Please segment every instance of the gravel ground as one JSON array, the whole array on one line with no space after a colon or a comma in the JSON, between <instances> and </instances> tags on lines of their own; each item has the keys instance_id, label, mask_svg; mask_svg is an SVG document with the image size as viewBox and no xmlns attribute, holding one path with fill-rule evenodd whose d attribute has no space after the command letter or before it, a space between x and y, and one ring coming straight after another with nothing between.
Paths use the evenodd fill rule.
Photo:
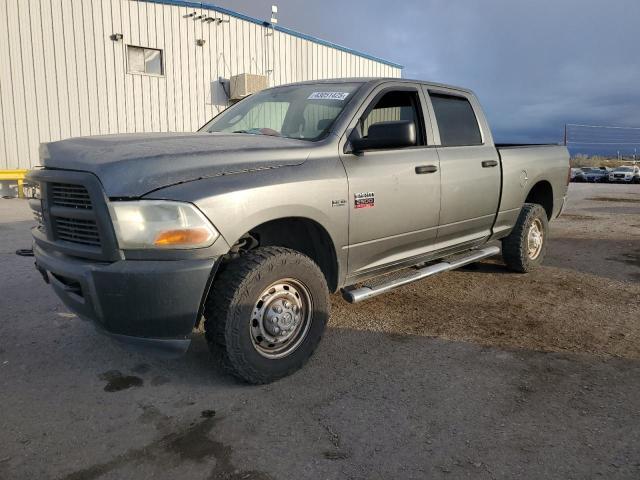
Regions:
<instances>
[{"instance_id":1,"label":"gravel ground","mask_svg":"<svg viewBox=\"0 0 640 480\"><path fill-rule=\"evenodd\" d=\"M569 206L561 220L554 221L546 264L534 274L518 275L507 272L499 261L482 262L476 268L444 274L356 306L345 305L336 297L328 333L309 365L295 375L269 386L249 387L225 376L211 360L202 337L197 335L187 356L172 362L125 351L67 312L34 270L31 259L13 255L14 250L29 245L30 216L25 201L0 199L0 256L3 275L0 279L0 479L108 479L127 478L290 479L559 478L640 478L640 186L571 185Z\"/></svg>"},{"instance_id":2,"label":"gravel ground","mask_svg":"<svg viewBox=\"0 0 640 480\"><path fill-rule=\"evenodd\" d=\"M500 260L492 260L416 283L354 307L335 298L331 325L339 328L436 337L504 347L513 347L537 350L585 352L598 355L640 358L640 185L572 184L569 203L563 215L551 224L551 239L543 268L526 275L508 272Z\"/></svg>"}]
</instances>

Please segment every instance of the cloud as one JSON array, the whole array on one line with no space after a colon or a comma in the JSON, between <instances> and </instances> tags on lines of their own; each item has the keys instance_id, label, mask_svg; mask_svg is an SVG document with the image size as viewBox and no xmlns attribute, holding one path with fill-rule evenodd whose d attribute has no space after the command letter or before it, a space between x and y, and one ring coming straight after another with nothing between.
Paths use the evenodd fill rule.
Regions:
<instances>
[{"instance_id":1,"label":"cloud","mask_svg":"<svg viewBox=\"0 0 640 480\"><path fill-rule=\"evenodd\" d=\"M565 122L640 126L640 63L636 47L637 21L640 17L640 2L633 0L411 0L396 2L376 0L346 2L335 0L279 0L280 24L406 65L403 76L465 86L476 91L486 111L498 141L560 141ZM271 1L243 0L220 0L218 4L259 17L269 17Z\"/></svg>"}]
</instances>

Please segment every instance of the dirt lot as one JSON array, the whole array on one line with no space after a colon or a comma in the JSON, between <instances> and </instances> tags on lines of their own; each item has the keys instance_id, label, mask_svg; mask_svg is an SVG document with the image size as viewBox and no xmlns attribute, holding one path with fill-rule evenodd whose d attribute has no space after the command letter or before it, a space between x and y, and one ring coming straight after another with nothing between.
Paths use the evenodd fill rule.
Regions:
<instances>
[{"instance_id":1,"label":"dirt lot","mask_svg":"<svg viewBox=\"0 0 640 480\"><path fill-rule=\"evenodd\" d=\"M15 250L29 245L30 216L25 201L0 200L0 435L0 479L110 479L129 478L290 479L559 478L640 478L640 186L572 184L566 214L552 225L552 237L544 267L530 275L509 274L498 260L423 281L354 307L335 297L330 329L313 359L300 373L271 385L251 388L225 376L211 360L202 337L197 335L187 356L175 361L162 360L124 350L66 311L32 267L32 259L13 255Z\"/></svg>"},{"instance_id":2,"label":"dirt lot","mask_svg":"<svg viewBox=\"0 0 640 480\"><path fill-rule=\"evenodd\" d=\"M516 347L536 350L585 352L594 354L640 358L640 185L572 184L570 201L563 215L552 223L552 236L544 268L527 275L514 274L507 271L500 260L490 261L411 285L353 308L338 299L334 300L332 325L339 328L428 336L506 347Z\"/></svg>"}]
</instances>

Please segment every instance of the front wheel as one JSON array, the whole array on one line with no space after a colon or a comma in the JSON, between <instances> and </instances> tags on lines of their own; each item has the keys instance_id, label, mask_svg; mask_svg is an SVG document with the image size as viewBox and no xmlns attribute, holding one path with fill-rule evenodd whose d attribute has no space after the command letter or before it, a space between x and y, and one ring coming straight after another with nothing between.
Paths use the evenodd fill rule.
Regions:
<instances>
[{"instance_id":1,"label":"front wheel","mask_svg":"<svg viewBox=\"0 0 640 480\"><path fill-rule=\"evenodd\" d=\"M252 384L262 384L271 382L288 375L302 367L310 357L320 341L329 317L329 297L325 277L319 268L311 259L296 251L280 247L263 247L248 252L226 264L224 269L214 282L205 307L205 332L210 349L231 373Z\"/></svg>"},{"instance_id":2,"label":"front wheel","mask_svg":"<svg viewBox=\"0 0 640 480\"><path fill-rule=\"evenodd\" d=\"M525 273L534 269L541 264L545 256L548 233L548 221L545 209L537 204L525 203L512 232L502 240L502 256L508 268L514 271Z\"/></svg>"}]
</instances>

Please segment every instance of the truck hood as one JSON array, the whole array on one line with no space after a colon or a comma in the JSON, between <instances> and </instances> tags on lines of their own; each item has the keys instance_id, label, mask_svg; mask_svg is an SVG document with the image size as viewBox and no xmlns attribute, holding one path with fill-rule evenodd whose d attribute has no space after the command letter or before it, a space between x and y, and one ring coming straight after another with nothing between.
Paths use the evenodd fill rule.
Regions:
<instances>
[{"instance_id":1,"label":"truck hood","mask_svg":"<svg viewBox=\"0 0 640 480\"><path fill-rule=\"evenodd\" d=\"M168 134L124 134L76 138L43 144L41 148L41 165L47 168L61 169L91 172L99 178L108 197L139 197L151 191L167 186L208 177L241 173L251 171L303 164L309 155L310 145L305 141L272 136L243 134L209 133L172 133Z\"/></svg>"}]
</instances>

